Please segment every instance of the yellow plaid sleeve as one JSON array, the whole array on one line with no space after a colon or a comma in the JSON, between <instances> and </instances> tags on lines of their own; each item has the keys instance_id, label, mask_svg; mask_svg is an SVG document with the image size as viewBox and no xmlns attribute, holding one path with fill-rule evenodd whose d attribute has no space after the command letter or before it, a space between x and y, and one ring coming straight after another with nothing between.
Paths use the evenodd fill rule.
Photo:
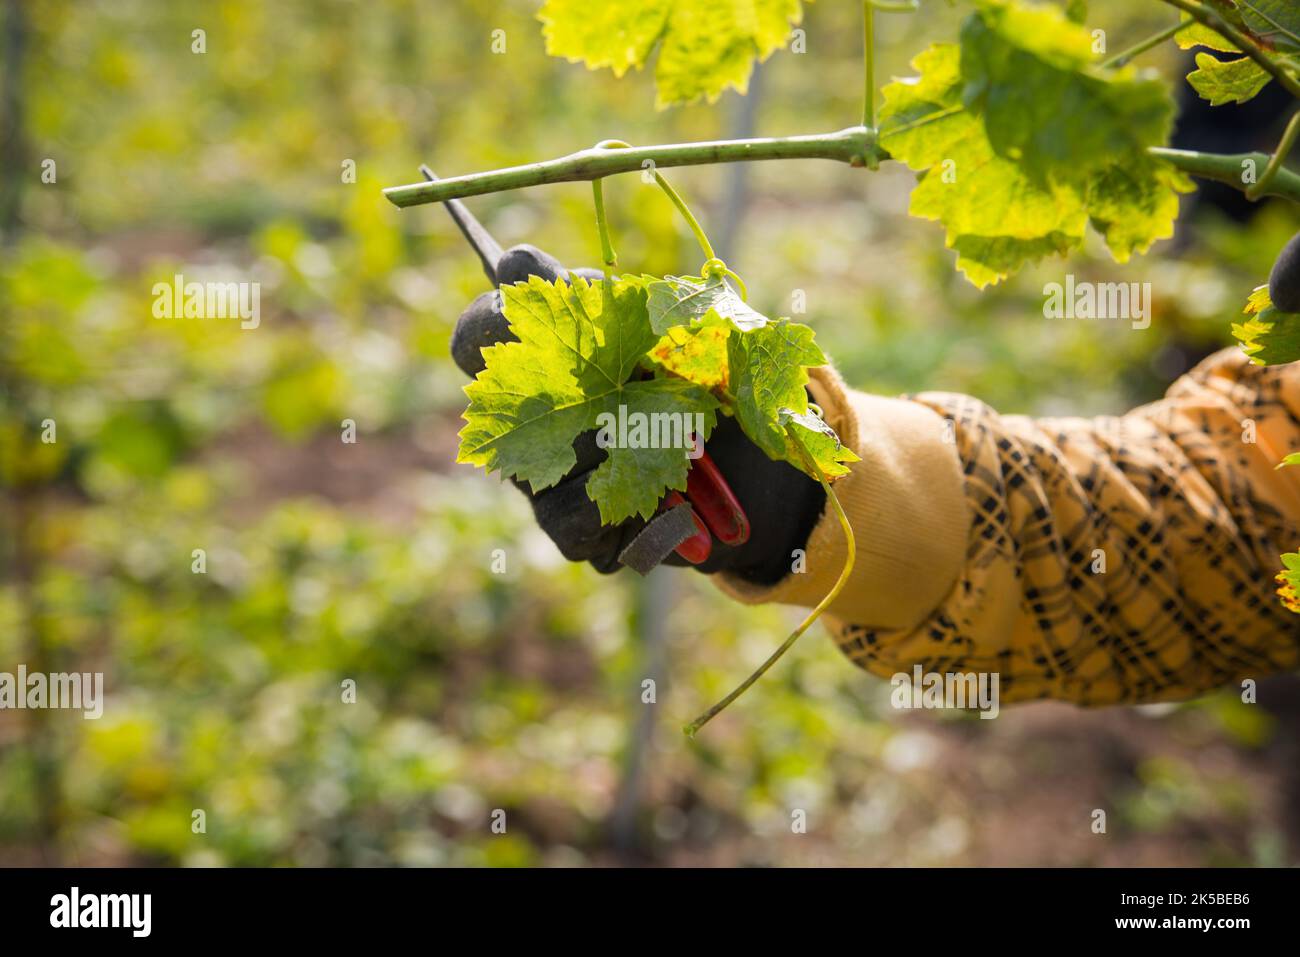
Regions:
<instances>
[{"instance_id":1,"label":"yellow plaid sleeve","mask_svg":"<svg viewBox=\"0 0 1300 957\"><path fill-rule=\"evenodd\" d=\"M837 393L837 379L822 380L824 404L857 439L863 469L895 467L894 457L919 454L932 460L923 475L885 493L933 503L940 514L911 515L903 528L892 520L896 501L866 503L846 478L851 517L858 542L890 541L893 560L869 559L871 602L844 599L832 607L831 629L840 647L856 664L884 678L919 665L931 672L996 672L1003 702L1052 697L1085 705L1176 700L1243 679L1300 666L1300 617L1284 609L1274 591L1280 553L1300 548L1300 469L1274 469L1281 457L1300 448L1300 367L1253 367L1239 351L1225 349L1180 379L1162 400L1120 417L1038 419L1000 414L969 396L928 392L909 401L933 414L928 421L914 420L911 437L885 449L861 420L866 408L859 393ZM789 579L760 594L731 582L722 585L743 601L797 601L830 587L839 569L826 561L795 586ZM829 515L815 529L810 543L832 537ZM917 569L908 550L927 555L928 576ZM935 457L944 446L956 478ZM871 413L891 415L890 406L871 406Z\"/></svg>"}]
</instances>

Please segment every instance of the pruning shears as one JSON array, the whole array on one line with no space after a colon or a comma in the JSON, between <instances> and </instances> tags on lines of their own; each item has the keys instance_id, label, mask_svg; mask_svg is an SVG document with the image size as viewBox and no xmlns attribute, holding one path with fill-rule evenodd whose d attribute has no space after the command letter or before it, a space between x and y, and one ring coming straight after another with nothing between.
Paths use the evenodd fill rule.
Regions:
<instances>
[{"instance_id":1,"label":"pruning shears","mask_svg":"<svg viewBox=\"0 0 1300 957\"><path fill-rule=\"evenodd\" d=\"M701 564L711 555L714 538L729 546L738 546L748 540L750 533L749 519L733 491L701 443L692 450L685 494L669 490L656 514L620 553L619 561L645 575L673 552L691 564ZM448 212L480 260L485 275L495 287L498 283L498 265L503 255L503 249L459 199L444 200ZM438 180L437 175L426 165L421 164L420 171L428 181Z\"/></svg>"}]
</instances>

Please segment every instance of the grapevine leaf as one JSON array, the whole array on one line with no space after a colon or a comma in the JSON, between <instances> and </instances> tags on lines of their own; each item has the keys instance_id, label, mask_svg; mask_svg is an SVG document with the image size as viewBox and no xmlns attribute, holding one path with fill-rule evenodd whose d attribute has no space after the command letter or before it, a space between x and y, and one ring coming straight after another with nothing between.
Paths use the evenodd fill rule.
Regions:
<instances>
[{"instance_id":1,"label":"grapevine leaf","mask_svg":"<svg viewBox=\"0 0 1300 957\"><path fill-rule=\"evenodd\" d=\"M555 484L574 466L576 458L570 444L581 431L594 427L594 420L627 379L635 360L654 343L640 291L614 286L611 309L604 309L601 286L577 279L571 287L534 277L526 283L503 286L504 314L519 342L499 343L483 350L487 368L465 389L470 401L457 459L530 482L535 492Z\"/></svg>"},{"instance_id":2,"label":"grapevine leaf","mask_svg":"<svg viewBox=\"0 0 1300 957\"><path fill-rule=\"evenodd\" d=\"M807 408L807 367L824 364L826 359L814 342L811 328L782 319L743 331L710 309L702 320L683 326L673 326L649 353L652 360L666 373L684 378L706 388L732 392L736 419L751 440L773 458L786 461L808 472L805 462L784 431L788 419L807 416L800 424L817 432L807 438L807 450L829 478L847 473L847 463L859 460L852 450L840 444L833 431L814 415L796 410Z\"/></svg>"},{"instance_id":3,"label":"grapevine leaf","mask_svg":"<svg viewBox=\"0 0 1300 957\"><path fill-rule=\"evenodd\" d=\"M1040 178L1063 172L1082 174L1104 167L1166 141L1172 123L1172 104L1164 85L1153 76L1144 76L1132 70L1102 71L1096 67L1090 33L1065 19L1057 8L988 0L977 14L968 18L961 29L961 72L966 84L962 96L966 106L982 116L990 143L999 155L1018 159L1022 166Z\"/></svg>"},{"instance_id":4,"label":"grapevine leaf","mask_svg":"<svg viewBox=\"0 0 1300 957\"><path fill-rule=\"evenodd\" d=\"M1195 187L1189 178L1179 170L1143 154L1126 163L1117 164L1095 176L1090 185L1088 208L1091 225L1105 237L1109 249L1118 262L1127 262L1134 252L1144 253L1155 240L1171 238L1179 211L1178 193L1191 192Z\"/></svg>"},{"instance_id":5,"label":"grapevine leaf","mask_svg":"<svg viewBox=\"0 0 1300 957\"><path fill-rule=\"evenodd\" d=\"M667 373L683 378L709 389L728 387L728 367L727 338L732 328L731 323L714 313L710 312L700 321L689 326L673 326L650 351L650 358Z\"/></svg>"},{"instance_id":6,"label":"grapevine leaf","mask_svg":"<svg viewBox=\"0 0 1300 957\"><path fill-rule=\"evenodd\" d=\"M1267 46L1281 50L1300 50L1300 6L1293 0L1235 0L1235 5L1247 29Z\"/></svg>"},{"instance_id":7,"label":"grapevine leaf","mask_svg":"<svg viewBox=\"0 0 1300 957\"><path fill-rule=\"evenodd\" d=\"M801 413L789 408L778 409L778 424L784 426L792 421L806 429L833 437L838 444L838 437L826 422L812 410Z\"/></svg>"},{"instance_id":8,"label":"grapevine leaf","mask_svg":"<svg viewBox=\"0 0 1300 957\"><path fill-rule=\"evenodd\" d=\"M768 319L747 305L736 291L721 277L684 277L668 276L661 279L646 277L650 323L655 332L662 335L672 327L703 319L711 310L721 317L731 320L737 328L746 331L766 324Z\"/></svg>"},{"instance_id":9,"label":"grapevine leaf","mask_svg":"<svg viewBox=\"0 0 1300 957\"><path fill-rule=\"evenodd\" d=\"M1248 302L1244 312L1251 317L1244 322L1232 325L1232 333L1254 364L1271 365L1290 362L1300 359L1300 314L1282 312L1272 305L1266 285L1255 290Z\"/></svg>"},{"instance_id":10,"label":"grapevine leaf","mask_svg":"<svg viewBox=\"0 0 1300 957\"><path fill-rule=\"evenodd\" d=\"M1020 239L1015 237L962 235L950 240L948 245L958 253L957 266L972 284L980 288L996 283L1025 264L1037 262L1051 254L1063 255L1078 244L1078 236L1054 232L1047 236L1030 239Z\"/></svg>"},{"instance_id":11,"label":"grapevine leaf","mask_svg":"<svg viewBox=\"0 0 1300 957\"><path fill-rule=\"evenodd\" d=\"M642 413L643 435L639 436L634 428L628 431L632 445L625 447L618 443L607 446L607 458L591 475L587 484L588 495L597 503L603 524L615 524L638 514L647 519L653 515L661 498L670 489L685 490L690 461L686 453L693 445L692 436L697 434L701 442L706 441L716 423L717 400L699 386L682 379L660 378L627 383L622 390L620 402L630 411ZM609 411L616 421L619 412Z\"/></svg>"},{"instance_id":12,"label":"grapevine leaf","mask_svg":"<svg viewBox=\"0 0 1300 957\"><path fill-rule=\"evenodd\" d=\"M1254 98L1272 79L1254 60L1246 57L1230 60L1219 60L1207 53L1197 53L1195 60L1198 69L1187 75L1187 80L1200 96L1214 106L1230 103L1244 103Z\"/></svg>"},{"instance_id":13,"label":"grapevine leaf","mask_svg":"<svg viewBox=\"0 0 1300 957\"><path fill-rule=\"evenodd\" d=\"M924 174L912 193L910 211L914 216L941 221L948 230L947 245L959 251L958 267L979 287L1000 280L1026 261L1076 245L1086 226L1087 217L1083 194L1071 185L1035 182L1015 161L995 154L979 117L963 108L959 47L942 43L922 52L913 62L920 78L897 81L885 86L881 144L896 158Z\"/></svg>"},{"instance_id":14,"label":"grapevine leaf","mask_svg":"<svg viewBox=\"0 0 1300 957\"><path fill-rule=\"evenodd\" d=\"M1286 553L1280 556L1285 569L1276 573L1275 580L1278 584L1277 593L1281 599L1283 605L1290 611L1300 614L1300 553Z\"/></svg>"},{"instance_id":15,"label":"grapevine leaf","mask_svg":"<svg viewBox=\"0 0 1300 957\"><path fill-rule=\"evenodd\" d=\"M792 27L801 21L803 0L747 0L741 3L718 3L707 0L603 0L598 5L585 0L547 0L538 15L542 21L547 53L585 64L592 69L610 67L618 77L632 67L643 68L657 45L659 50L655 71L658 108L705 98L713 103L728 86L745 93L754 60L761 61L786 43Z\"/></svg>"},{"instance_id":16,"label":"grapevine leaf","mask_svg":"<svg viewBox=\"0 0 1300 957\"><path fill-rule=\"evenodd\" d=\"M577 464L572 442L583 432L601 425L601 416L626 413L687 412L705 415L704 430L711 429L717 402L704 388L679 380L627 381L657 339L650 327L641 283L619 280L607 293L602 284L575 277L570 285L533 277L527 282L503 287L504 313L518 342L499 343L482 350L487 366L465 390L470 400L457 459L528 482L535 492L556 484ZM679 447L650 457L645 449L611 448L596 490L602 520L613 523L636 513L650 515L667 487L684 487L688 461ZM647 463L645 472L631 468L627 459Z\"/></svg>"},{"instance_id":17,"label":"grapevine leaf","mask_svg":"<svg viewBox=\"0 0 1300 957\"><path fill-rule=\"evenodd\" d=\"M1186 50L1200 46L1221 52L1234 53L1241 53L1237 46L1213 29L1193 19L1189 19L1186 26L1175 35L1175 41L1180 48Z\"/></svg>"},{"instance_id":18,"label":"grapevine leaf","mask_svg":"<svg viewBox=\"0 0 1300 957\"><path fill-rule=\"evenodd\" d=\"M593 4L584 0L548 0L537 14L542 24L547 54L568 58L570 62L583 61L589 69L610 68L616 77L622 77L629 68L643 66L657 42L661 39L673 6L672 0L647 0L643 2L608 2Z\"/></svg>"},{"instance_id":19,"label":"grapevine leaf","mask_svg":"<svg viewBox=\"0 0 1300 957\"><path fill-rule=\"evenodd\" d=\"M828 479L848 472L847 464L861 460L852 450L843 445L834 430L819 416L813 412L800 413L784 407L779 412L779 422L783 427L792 422L807 431L799 436L804 449L816 465ZM792 447L789 451L803 461L798 449Z\"/></svg>"},{"instance_id":20,"label":"grapevine leaf","mask_svg":"<svg viewBox=\"0 0 1300 957\"><path fill-rule=\"evenodd\" d=\"M1253 290L1247 301L1244 311L1250 314L1255 314L1272 305L1271 296L1267 285L1261 285Z\"/></svg>"},{"instance_id":21,"label":"grapevine leaf","mask_svg":"<svg viewBox=\"0 0 1300 957\"><path fill-rule=\"evenodd\" d=\"M893 82L884 89L880 143L890 154L921 174L911 199L911 214L943 223L948 246L958 251L958 267L977 287L997 282L1025 264L1051 254L1063 254L1080 245L1089 221L1102 233L1115 259L1122 261L1172 233L1178 210L1177 193L1193 188L1185 176L1148 157L1147 147L1163 142L1169 130L1172 105L1161 85L1130 69L1103 72L1095 65L1089 34L1050 7L1032 7L1000 0L985 0L962 28L961 45L933 45L912 62L920 76Z\"/></svg>"},{"instance_id":22,"label":"grapevine leaf","mask_svg":"<svg viewBox=\"0 0 1300 957\"><path fill-rule=\"evenodd\" d=\"M786 440L779 419L782 408L807 409L807 367L825 364L826 358L815 343L812 329L804 325L782 320L749 333L730 336L728 340L728 364L736 417L748 437L773 459L786 459Z\"/></svg>"}]
</instances>

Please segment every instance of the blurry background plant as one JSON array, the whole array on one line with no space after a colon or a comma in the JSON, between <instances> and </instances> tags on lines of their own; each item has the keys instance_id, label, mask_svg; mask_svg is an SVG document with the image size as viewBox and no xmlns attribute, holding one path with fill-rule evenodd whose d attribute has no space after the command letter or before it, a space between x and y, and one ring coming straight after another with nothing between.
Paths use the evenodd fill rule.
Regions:
<instances>
[{"instance_id":1,"label":"blurry background plant","mask_svg":"<svg viewBox=\"0 0 1300 957\"><path fill-rule=\"evenodd\" d=\"M757 72L751 97L656 113L648 75L614 79L545 57L533 2L387 0L31 3L5 0L0 69L0 473L5 499L0 545L0 671L104 670L109 697L100 722L62 711L0 711L0 863L367 864L775 863L780 864L1270 864L1298 862L1295 682L1265 685L1269 709L1242 704L1232 690L1185 705L1084 712L1051 703L1005 710L996 721L892 711L886 684L856 671L823 638L811 640L694 744L677 727L765 657L795 613L734 606L689 572L604 578L560 560L516 492L452 464L463 395L446 347L458 309L484 285L476 263L439 209L394 210L379 187L413 180L420 160L448 175L557 155L607 137L656 142L842 127L859 110L858 4L824 1L806 9L807 53L779 53ZM1101 414L1157 397L1171 378L1228 340L1228 324L1298 222L1282 203L1265 204L1247 227L1206 203L1151 255L1118 267L1103 254L1049 262L981 295L956 275L937 228L905 216L911 174L892 165L875 174L811 162L691 169L676 174L763 312L787 314L798 290L820 339L852 384L876 391L967 390L1006 412ZM503 242L538 241L568 263L598 260L587 188L580 184L471 200ZM629 175L611 182L609 204L622 262L649 273L679 272L699 258L659 192ZM1044 320L1041 287L1070 271L1081 278L1154 283L1154 325ZM260 282L262 323L153 318L151 288L178 273ZM900 74L925 41L952 36L963 9L934 2L923 17L881 18L879 75ZM1169 9L1114 1L1089 5L1117 50L1168 23ZM1108 810L1108 834L1091 833L1093 808ZM642 705L643 679L656 679L657 705ZM340 441L342 419L357 422L357 444ZM495 808L507 811L505 835L488 828ZM191 572L194 549L206 551L206 575ZM57 443L39 441L44 420L55 420ZM341 703L344 680L356 681L357 703ZM806 811L807 834L792 833L793 811ZM191 830L193 810L206 811L206 834ZM506 574L492 573L493 550L504 549Z\"/></svg>"}]
</instances>

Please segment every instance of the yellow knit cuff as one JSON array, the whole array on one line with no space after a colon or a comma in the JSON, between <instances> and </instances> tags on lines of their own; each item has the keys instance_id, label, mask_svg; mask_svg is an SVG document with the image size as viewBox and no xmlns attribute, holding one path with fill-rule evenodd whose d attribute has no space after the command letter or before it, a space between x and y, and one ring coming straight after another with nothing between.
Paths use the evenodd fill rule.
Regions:
<instances>
[{"instance_id":1,"label":"yellow knit cuff","mask_svg":"<svg viewBox=\"0 0 1300 957\"><path fill-rule=\"evenodd\" d=\"M909 400L879 397L848 390L837 373L829 366L810 370L810 392L841 439L863 459L833 486L856 536L857 560L847 585L828 610L829 626L852 624L881 629L913 628L938 606L959 577L965 557L970 520L964 495L962 469L951 430L943 418L930 408ZM757 586L726 572L712 576L719 587L731 597L747 605L774 602L812 607L826 595L841 573L846 556L846 541L838 519L829 503L808 538L804 562L791 555L792 572L773 586ZM762 522L763 516L749 516L752 522Z\"/></svg>"}]
</instances>

